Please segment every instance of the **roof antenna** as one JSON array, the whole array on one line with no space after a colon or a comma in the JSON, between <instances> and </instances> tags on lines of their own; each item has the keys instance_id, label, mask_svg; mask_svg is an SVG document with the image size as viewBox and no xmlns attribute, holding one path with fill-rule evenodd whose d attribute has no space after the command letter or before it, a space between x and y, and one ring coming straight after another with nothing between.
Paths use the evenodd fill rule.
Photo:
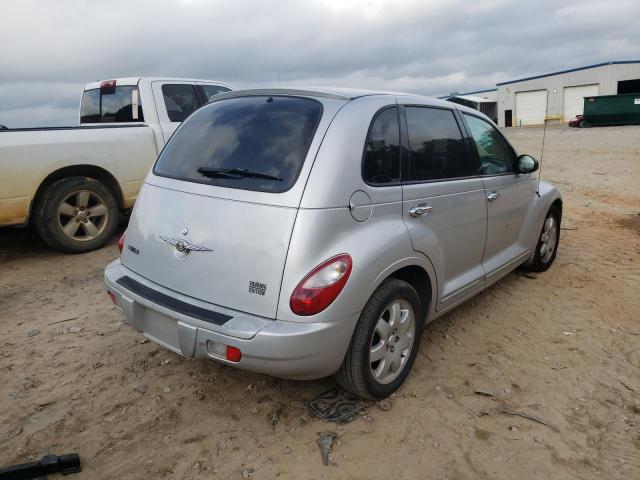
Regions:
<instances>
[{"instance_id":1,"label":"roof antenna","mask_svg":"<svg viewBox=\"0 0 640 480\"><path fill-rule=\"evenodd\" d=\"M547 122L548 112L548 104L549 92L547 89L547 94L545 114L543 132L542 146L539 164L539 170L538 181L536 193L540 198L540 192L539 194L541 177L542 167L542 162L544 154L544 150L546 135Z\"/></svg>"}]
</instances>

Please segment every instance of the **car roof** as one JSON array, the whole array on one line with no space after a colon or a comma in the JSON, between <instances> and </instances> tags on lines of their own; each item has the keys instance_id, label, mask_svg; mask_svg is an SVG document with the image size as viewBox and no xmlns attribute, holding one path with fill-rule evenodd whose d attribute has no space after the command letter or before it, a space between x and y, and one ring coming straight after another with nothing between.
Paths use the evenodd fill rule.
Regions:
<instances>
[{"instance_id":1,"label":"car roof","mask_svg":"<svg viewBox=\"0 0 640 480\"><path fill-rule=\"evenodd\" d=\"M354 100L358 98L375 95L390 96L412 96L418 98L429 98L408 93L379 90L360 89L337 87L308 87L267 88L243 89L216 95L215 100L226 98L241 96L262 95L285 95L298 96L321 97L331 98L343 100Z\"/></svg>"}]
</instances>

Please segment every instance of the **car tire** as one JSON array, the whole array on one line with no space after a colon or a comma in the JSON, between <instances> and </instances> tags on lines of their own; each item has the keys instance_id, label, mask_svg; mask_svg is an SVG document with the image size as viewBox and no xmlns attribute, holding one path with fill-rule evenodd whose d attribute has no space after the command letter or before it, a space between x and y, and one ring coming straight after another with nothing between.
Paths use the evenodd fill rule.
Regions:
<instances>
[{"instance_id":1,"label":"car tire","mask_svg":"<svg viewBox=\"0 0 640 480\"><path fill-rule=\"evenodd\" d=\"M97 180L84 177L69 177L55 182L48 186L34 206L34 223L39 236L52 248L68 253L78 253L90 251L101 247L109 240L116 230L118 223L119 209L115 196L104 184Z\"/></svg>"},{"instance_id":2,"label":"car tire","mask_svg":"<svg viewBox=\"0 0 640 480\"><path fill-rule=\"evenodd\" d=\"M540 232L533 257L525 266L527 270L535 272L544 272L551 266L555 259L559 243L561 216L559 209L555 206L551 206L546 214L544 223Z\"/></svg>"},{"instance_id":3,"label":"car tire","mask_svg":"<svg viewBox=\"0 0 640 480\"><path fill-rule=\"evenodd\" d=\"M382 283L370 298L361 315L354 331L349 348L339 370L336 374L336 380L344 389L360 397L373 400L386 397L396 391L405 380L411 369L420 346L424 316L420 300L416 290L408 283L398 279L391 278ZM382 358L372 360L372 356Z\"/></svg>"}]
</instances>

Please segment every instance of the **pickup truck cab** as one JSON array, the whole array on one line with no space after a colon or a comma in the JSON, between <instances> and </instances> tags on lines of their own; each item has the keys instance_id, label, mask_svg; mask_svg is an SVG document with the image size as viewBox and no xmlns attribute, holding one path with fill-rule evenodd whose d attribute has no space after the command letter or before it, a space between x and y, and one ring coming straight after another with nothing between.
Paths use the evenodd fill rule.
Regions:
<instances>
[{"instance_id":1,"label":"pickup truck cab","mask_svg":"<svg viewBox=\"0 0 640 480\"><path fill-rule=\"evenodd\" d=\"M132 208L144 178L155 159L179 124L189 115L216 95L234 89L225 83L207 80L168 78L142 78L136 77L101 81L87 84L84 88L80 103L79 126L69 127L0 129L0 226L22 226L32 223L43 240L52 247L70 253L89 251L102 246L113 234L117 227L119 212Z\"/></svg>"}]
</instances>

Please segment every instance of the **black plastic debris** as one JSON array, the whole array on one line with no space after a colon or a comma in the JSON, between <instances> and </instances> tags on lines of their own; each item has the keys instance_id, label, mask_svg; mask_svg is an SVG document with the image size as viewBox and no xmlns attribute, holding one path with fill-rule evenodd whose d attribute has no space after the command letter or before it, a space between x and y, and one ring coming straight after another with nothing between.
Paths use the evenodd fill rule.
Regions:
<instances>
[{"instance_id":1,"label":"black plastic debris","mask_svg":"<svg viewBox=\"0 0 640 480\"><path fill-rule=\"evenodd\" d=\"M45 477L50 474L59 473L66 475L80 472L81 470L79 455L74 453L63 455L44 455L40 461L31 462L0 468L0 480L25 480L41 478Z\"/></svg>"},{"instance_id":2,"label":"black plastic debris","mask_svg":"<svg viewBox=\"0 0 640 480\"><path fill-rule=\"evenodd\" d=\"M307 405L314 414L325 420L340 423L347 423L354 419L357 414L371 403L343 390L332 389L320 394L320 395L314 399L307 402Z\"/></svg>"}]
</instances>

